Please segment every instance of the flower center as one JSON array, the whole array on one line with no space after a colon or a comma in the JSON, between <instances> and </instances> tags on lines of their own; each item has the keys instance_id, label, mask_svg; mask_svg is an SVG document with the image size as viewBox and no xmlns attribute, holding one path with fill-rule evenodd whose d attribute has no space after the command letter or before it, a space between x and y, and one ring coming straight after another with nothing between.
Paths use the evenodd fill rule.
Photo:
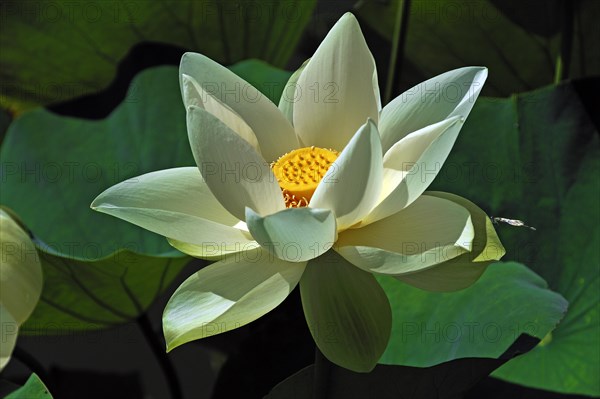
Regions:
<instances>
[{"instance_id":1,"label":"flower center","mask_svg":"<svg viewBox=\"0 0 600 399\"><path fill-rule=\"evenodd\" d=\"M271 164L273 172L282 190L286 207L303 207L307 206L319 183L331 165L336 159L338 155L337 151L329 149L320 148L312 146L298 149L285 154L276 161Z\"/></svg>"}]
</instances>

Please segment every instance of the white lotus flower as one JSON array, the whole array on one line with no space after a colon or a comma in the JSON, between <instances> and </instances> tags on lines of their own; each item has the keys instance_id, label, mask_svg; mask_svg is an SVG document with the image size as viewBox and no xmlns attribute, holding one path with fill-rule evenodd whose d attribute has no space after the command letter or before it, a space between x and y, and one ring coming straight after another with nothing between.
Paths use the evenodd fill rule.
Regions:
<instances>
[{"instance_id":1,"label":"white lotus flower","mask_svg":"<svg viewBox=\"0 0 600 399\"><path fill-rule=\"evenodd\" d=\"M43 284L41 264L35 246L25 231L4 210L0 209L0 349L0 371L4 368L10 359L17 339L19 327L29 318L39 300Z\"/></svg>"},{"instance_id":2,"label":"white lotus flower","mask_svg":"<svg viewBox=\"0 0 600 399\"><path fill-rule=\"evenodd\" d=\"M371 371L387 345L391 324L390 303L372 274L390 275L423 289L444 291L461 289L473 283L492 260L498 259L505 253L486 214L467 200L448 193L426 192L449 152L486 79L487 69L479 67L461 68L436 77L414 87L381 109L375 63L353 14L345 14L332 29L311 59L292 76L278 107L229 70L200 54L185 53L180 66L181 90L188 117L188 137L198 167L178 168L146 174L108 189L93 202L92 208L121 218L167 237L173 246L195 257L221 259L191 276L176 291L165 309L163 324L168 348L245 325L273 309L299 284L306 318L319 349L333 362L356 371Z\"/></svg>"}]
</instances>

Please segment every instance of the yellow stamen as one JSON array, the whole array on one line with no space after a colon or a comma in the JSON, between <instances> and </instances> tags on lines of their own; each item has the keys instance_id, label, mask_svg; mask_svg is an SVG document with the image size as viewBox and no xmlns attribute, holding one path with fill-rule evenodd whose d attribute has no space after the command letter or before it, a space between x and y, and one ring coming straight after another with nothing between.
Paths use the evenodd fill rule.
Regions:
<instances>
[{"instance_id":1,"label":"yellow stamen","mask_svg":"<svg viewBox=\"0 0 600 399\"><path fill-rule=\"evenodd\" d=\"M276 161L271 164L271 168L281 187L286 207L303 207L307 206L319 183L324 176L328 169L338 156L338 152L334 150L315 147L311 146L298 149L285 154Z\"/></svg>"}]
</instances>

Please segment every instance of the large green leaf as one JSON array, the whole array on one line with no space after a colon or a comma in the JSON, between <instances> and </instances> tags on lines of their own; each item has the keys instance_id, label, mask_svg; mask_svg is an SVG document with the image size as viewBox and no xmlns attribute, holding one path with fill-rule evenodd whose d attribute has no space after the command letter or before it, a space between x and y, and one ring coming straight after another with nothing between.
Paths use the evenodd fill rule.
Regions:
<instances>
[{"instance_id":1,"label":"large green leaf","mask_svg":"<svg viewBox=\"0 0 600 399\"><path fill-rule=\"evenodd\" d=\"M568 313L557 329L547 336L542 344L526 355L504 366L495 375L531 387L568 393L600 395L600 355L600 303L597 296L600 291L600 226L600 210L598 206L600 195L600 145L598 134L570 83L503 99L480 99L471 114L433 188L456 193L471 199L491 215L522 220L538 230L501 225L497 229L507 252L505 259L514 259L529 266L547 280L550 288L562 294L570 303ZM582 86L594 86L592 79L579 82ZM589 92L595 96L589 103L597 102L598 94Z\"/></svg>"},{"instance_id":2,"label":"large green leaf","mask_svg":"<svg viewBox=\"0 0 600 399\"><path fill-rule=\"evenodd\" d=\"M134 44L145 42L155 42L175 45L188 50L200 52L222 63L229 64L247 58L259 58L281 67L285 65L311 16L316 0L228 0L184 1L164 0L156 1L136 0L124 2L100 2L89 0L74 2L67 0L32 2L13 2L2 4L2 23L0 27L0 83L2 87L0 101L21 108L61 101L105 88L113 78L118 64Z\"/></svg>"},{"instance_id":3,"label":"large green leaf","mask_svg":"<svg viewBox=\"0 0 600 399\"><path fill-rule=\"evenodd\" d=\"M175 252L169 256L146 256L126 250L119 250L104 258L90 261L74 259L44 251L43 244L38 250L44 274L44 285L41 298L32 315L21 328L21 333L25 335L47 335L70 334L76 331L95 330L112 327L131 321L144 313L188 262L190 258L178 256Z\"/></svg>"},{"instance_id":4,"label":"large green leaf","mask_svg":"<svg viewBox=\"0 0 600 399\"><path fill-rule=\"evenodd\" d=\"M549 290L544 280L521 264L500 262L490 265L479 281L472 286L458 293L431 293L404 284L390 277L377 277L388 295L393 311L392 337L379 363L421 367L427 367L459 358L472 357L497 358L523 333L541 339L557 325L567 309L567 302L559 295Z\"/></svg>"},{"instance_id":5,"label":"large green leaf","mask_svg":"<svg viewBox=\"0 0 600 399\"><path fill-rule=\"evenodd\" d=\"M489 76L484 89L484 95L504 96L549 84L553 81L556 60L559 50L559 34L556 29L548 26L543 27L548 36L537 35L531 31L541 31L537 24L549 25L548 19L541 21L545 14L552 14L541 10L535 13L537 25L527 30L507 17L503 11L512 16L510 5L505 3L501 11L488 0L462 0L450 2L442 0L412 0L403 59L408 63L403 69L402 84L409 87L427 78L449 70L467 65L483 65L489 67ZM597 17L600 7L600 2L593 0L581 0L574 4L574 30L571 63L571 77L585 76L600 73L600 49L592 39L597 36ZM395 18L400 0L385 2L368 0L361 3L357 13L362 19L385 38L391 39L394 29ZM530 16L535 14L528 9L533 7L546 9L561 6L563 2L519 2L520 13L524 7ZM563 14L563 9L553 10L554 14ZM456 95L448 91L447 96ZM534 25L528 17L529 25Z\"/></svg>"},{"instance_id":6,"label":"large green leaf","mask_svg":"<svg viewBox=\"0 0 600 399\"><path fill-rule=\"evenodd\" d=\"M161 67L141 73L132 83L129 97L106 119L94 121L59 116L43 109L37 109L23 115L12 123L0 151L3 190L2 203L15 211L34 235L58 252L77 259L97 259L105 257L122 248L151 255L158 255L172 250L164 238L111 217L92 211L89 207L93 199L106 188L123 180L151 171L173 167L194 165L186 134L185 113L180 97L177 68L173 67Z\"/></svg>"}]
</instances>

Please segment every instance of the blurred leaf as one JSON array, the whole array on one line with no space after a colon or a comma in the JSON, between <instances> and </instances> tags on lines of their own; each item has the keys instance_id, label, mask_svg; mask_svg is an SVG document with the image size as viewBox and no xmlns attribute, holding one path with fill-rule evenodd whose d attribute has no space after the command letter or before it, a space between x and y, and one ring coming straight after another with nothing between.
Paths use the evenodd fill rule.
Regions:
<instances>
[{"instance_id":1,"label":"blurred leaf","mask_svg":"<svg viewBox=\"0 0 600 399\"><path fill-rule=\"evenodd\" d=\"M574 3L574 26L571 70L570 77L575 78L579 78L591 76L595 76L600 74L600 49L597 38L600 34L600 26L597 21L600 15L600 2L593 0L579 0Z\"/></svg>"},{"instance_id":2,"label":"blurred leaf","mask_svg":"<svg viewBox=\"0 0 600 399\"><path fill-rule=\"evenodd\" d=\"M371 373L356 373L328 363L318 371L326 380L326 398L331 399L360 399L367 398L390 399L458 399L470 388L494 370L509 360L528 350L535 344L535 340L527 336L522 336L506 352L497 358L468 358L455 360L427 368L400 366L378 365ZM283 399L287 398L304 399L313 398L315 371L315 365L311 365L288 378L273 388L264 399Z\"/></svg>"},{"instance_id":3,"label":"blurred leaf","mask_svg":"<svg viewBox=\"0 0 600 399\"><path fill-rule=\"evenodd\" d=\"M489 76L484 89L484 95L504 96L533 89L553 82L555 63L559 48L559 34L550 15L563 13L561 9L554 10L562 4L555 1L547 3L531 2L519 2L519 8L512 7L514 2L504 3L502 9L512 17L514 11L523 17L515 22L528 21L525 29L512 21L488 0L461 0L450 2L439 0L412 0L404 54L406 61L419 71L420 76L404 74L401 78L403 86L410 87L426 78L466 65L481 65L489 67ZM576 4L572 53L571 77L587 76L600 73L600 48L592 38L598 37L598 24L594 22L600 14L600 2L593 0L581 0ZM365 0L357 10L358 15L371 27L385 38L391 39L396 11L400 0L393 0L385 3L374 0ZM534 33L539 29L556 33L549 37L539 36ZM528 14L536 14L537 19L527 18ZM541 14L550 16L542 21ZM531 27L535 23L544 26ZM407 73L412 68L404 68Z\"/></svg>"},{"instance_id":4,"label":"blurred leaf","mask_svg":"<svg viewBox=\"0 0 600 399\"><path fill-rule=\"evenodd\" d=\"M432 293L418 289L386 276L377 277L392 303L393 321L391 340L379 363L419 367L427 367L459 358L476 357L497 358L523 333L541 339L556 326L567 310L567 302L560 295L549 290L544 280L521 264L513 262L491 264L478 282L465 290L455 293Z\"/></svg>"},{"instance_id":5,"label":"blurred leaf","mask_svg":"<svg viewBox=\"0 0 600 399\"><path fill-rule=\"evenodd\" d=\"M544 2L534 1L525 2L518 0L490 0L491 4L500 11L513 22L520 26L527 31L535 34L549 38L560 32L560 16L562 3L569 0L544 0Z\"/></svg>"},{"instance_id":6,"label":"blurred leaf","mask_svg":"<svg viewBox=\"0 0 600 399\"><path fill-rule=\"evenodd\" d=\"M505 225L497 227L500 237L507 251L506 259L513 259L529 266L547 280L550 288L562 294L569 302L569 311L556 330L546 337L543 343L526 355L504 366L494 375L527 386L566 393L600 395L600 358L597 354L600 346L600 271L597 266L600 262L600 209L597 202L600 197L600 145L598 132L587 114L571 84L562 84L505 99L480 99L471 113L449 157L433 185L432 189L454 192L472 200L493 216L522 220L537 231ZM580 85L593 85L593 80L581 80ZM590 101L598 101L598 91Z\"/></svg>"},{"instance_id":7,"label":"blurred leaf","mask_svg":"<svg viewBox=\"0 0 600 399\"><path fill-rule=\"evenodd\" d=\"M177 274L189 259L170 247L164 238L118 219L92 211L89 207L92 200L106 188L123 180L148 172L172 167L194 165L185 127L185 112L180 97L177 67L160 67L140 73L131 85L127 99L107 118L97 122L57 116L41 108L24 114L12 124L0 152L0 174L3 186L2 203L13 209L37 238L44 269L45 283L41 301L23 331L30 334L68 333L73 330L102 328L132 320L144 311ZM274 82L277 87L283 87L289 74L255 61L235 66L243 77L256 83Z\"/></svg>"},{"instance_id":8,"label":"blurred leaf","mask_svg":"<svg viewBox=\"0 0 600 399\"><path fill-rule=\"evenodd\" d=\"M311 16L316 0L286 0L282 1L260 0L155 1L135 0L124 2L100 2L89 0L74 2L67 0L44 0L33 2L3 2L1 6L3 16L0 31L0 80L2 87L0 102L18 109L54 103L98 91L106 87L114 77L118 63L135 44L143 42L156 42L170 44L192 51L200 52L224 64L230 64L246 58L259 58L279 67L285 66Z\"/></svg>"},{"instance_id":9,"label":"blurred leaf","mask_svg":"<svg viewBox=\"0 0 600 399\"><path fill-rule=\"evenodd\" d=\"M24 385L11 393L4 398L6 399L52 399L52 396L44 384L34 372L29 378Z\"/></svg>"},{"instance_id":10,"label":"blurred leaf","mask_svg":"<svg viewBox=\"0 0 600 399\"><path fill-rule=\"evenodd\" d=\"M68 369L60 366L52 366L50 370L50 378L52 382L52 392L58 398L113 399L139 399L157 397L156 392L144 394L143 384L141 377L142 370L133 370L126 372L111 370L102 371L77 368Z\"/></svg>"}]
</instances>

